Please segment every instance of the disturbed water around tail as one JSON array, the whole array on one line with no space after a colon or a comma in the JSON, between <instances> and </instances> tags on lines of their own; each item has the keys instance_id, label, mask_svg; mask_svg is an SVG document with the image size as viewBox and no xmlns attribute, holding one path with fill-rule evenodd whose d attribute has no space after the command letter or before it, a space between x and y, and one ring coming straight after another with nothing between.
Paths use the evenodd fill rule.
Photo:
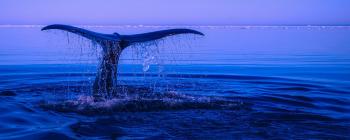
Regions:
<instances>
[{"instance_id":1,"label":"disturbed water around tail","mask_svg":"<svg viewBox=\"0 0 350 140\"><path fill-rule=\"evenodd\" d=\"M260 139L275 138L287 138L346 139L350 139L350 64L323 64L301 65L285 64L263 65L251 65L247 64L235 65L164 65L161 72L156 71L160 68L156 65L151 65L149 72L142 72L142 65L120 65L119 88L128 98L122 97L103 103L93 103L90 98L92 81L95 75L95 65L75 64L56 65L52 64L45 65L0 65L0 90L4 92L0 93L0 139L21 139L25 138L38 139L70 139L93 138L115 139L154 138L219 139L254 138Z\"/></svg>"}]
</instances>

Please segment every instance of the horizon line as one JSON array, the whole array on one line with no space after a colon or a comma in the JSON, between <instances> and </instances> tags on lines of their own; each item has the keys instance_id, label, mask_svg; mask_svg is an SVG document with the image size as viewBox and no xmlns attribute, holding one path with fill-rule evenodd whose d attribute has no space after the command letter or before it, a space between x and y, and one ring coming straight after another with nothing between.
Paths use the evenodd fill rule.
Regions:
<instances>
[{"instance_id":1,"label":"horizon line","mask_svg":"<svg viewBox=\"0 0 350 140\"><path fill-rule=\"evenodd\" d=\"M157 28L176 27L185 27L204 28L213 28L218 27L218 28L222 27L227 28L233 27L239 28L244 27L248 28L253 27L333 27L337 28L346 27L350 27L350 25L303 25L282 25L284 24L278 25L231 25L153 25L145 24L147 25L141 24L123 24L107 25L79 24L71 24L74 26L86 27L95 28L116 28L120 27L125 28ZM38 28L46 26L50 24L0 24L0 28Z\"/></svg>"}]
</instances>

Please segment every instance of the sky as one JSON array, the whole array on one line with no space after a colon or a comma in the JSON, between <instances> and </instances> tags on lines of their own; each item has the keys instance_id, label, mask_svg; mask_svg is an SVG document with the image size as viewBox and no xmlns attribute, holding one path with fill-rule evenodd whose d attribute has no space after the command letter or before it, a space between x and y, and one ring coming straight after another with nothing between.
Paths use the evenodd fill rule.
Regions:
<instances>
[{"instance_id":1,"label":"sky","mask_svg":"<svg viewBox=\"0 0 350 140\"><path fill-rule=\"evenodd\" d=\"M45 0L0 0L0 24L12 24L16 25L29 24L51 24L56 23L94 25L124 25L128 24L137 25L143 24L144 25L350 25L350 0L146 0L57 0L53 1Z\"/></svg>"}]
</instances>

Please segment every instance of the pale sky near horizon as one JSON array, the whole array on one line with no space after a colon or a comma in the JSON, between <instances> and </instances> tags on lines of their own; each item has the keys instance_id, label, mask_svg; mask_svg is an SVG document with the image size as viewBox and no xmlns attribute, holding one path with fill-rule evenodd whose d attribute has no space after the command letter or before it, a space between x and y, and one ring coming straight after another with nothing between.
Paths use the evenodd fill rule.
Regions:
<instances>
[{"instance_id":1,"label":"pale sky near horizon","mask_svg":"<svg viewBox=\"0 0 350 140\"><path fill-rule=\"evenodd\" d=\"M103 25L122 24L133 24L170 25L350 25L350 0L214 0L178 0L174 1L158 0L143 1L133 0L124 1L114 0L58 0L54 1L40 0L0 0L0 24L50 24L54 23L77 24Z\"/></svg>"}]
</instances>

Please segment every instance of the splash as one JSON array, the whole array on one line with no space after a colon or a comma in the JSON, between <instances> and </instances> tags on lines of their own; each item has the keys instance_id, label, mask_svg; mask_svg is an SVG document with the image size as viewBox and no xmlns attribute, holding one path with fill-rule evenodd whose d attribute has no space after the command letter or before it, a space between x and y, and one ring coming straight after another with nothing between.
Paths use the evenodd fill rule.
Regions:
<instances>
[{"instance_id":1,"label":"splash","mask_svg":"<svg viewBox=\"0 0 350 140\"><path fill-rule=\"evenodd\" d=\"M45 109L54 110L60 112L70 112L77 113L85 115L93 115L112 114L120 112L146 112L150 111L173 110L196 109L211 109L218 110L216 109L236 110L248 107L242 102L229 99L216 97L196 96L192 96L181 94L171 91L172 92L160 93L149 93L145 94L141 93L131 95L121 98L115 98L107 100L101 101L96 102L95 97L91 96L80 96L75 100L69 100L61 102L43 102L39 105Z\"/></svg>"}]
</instances>

